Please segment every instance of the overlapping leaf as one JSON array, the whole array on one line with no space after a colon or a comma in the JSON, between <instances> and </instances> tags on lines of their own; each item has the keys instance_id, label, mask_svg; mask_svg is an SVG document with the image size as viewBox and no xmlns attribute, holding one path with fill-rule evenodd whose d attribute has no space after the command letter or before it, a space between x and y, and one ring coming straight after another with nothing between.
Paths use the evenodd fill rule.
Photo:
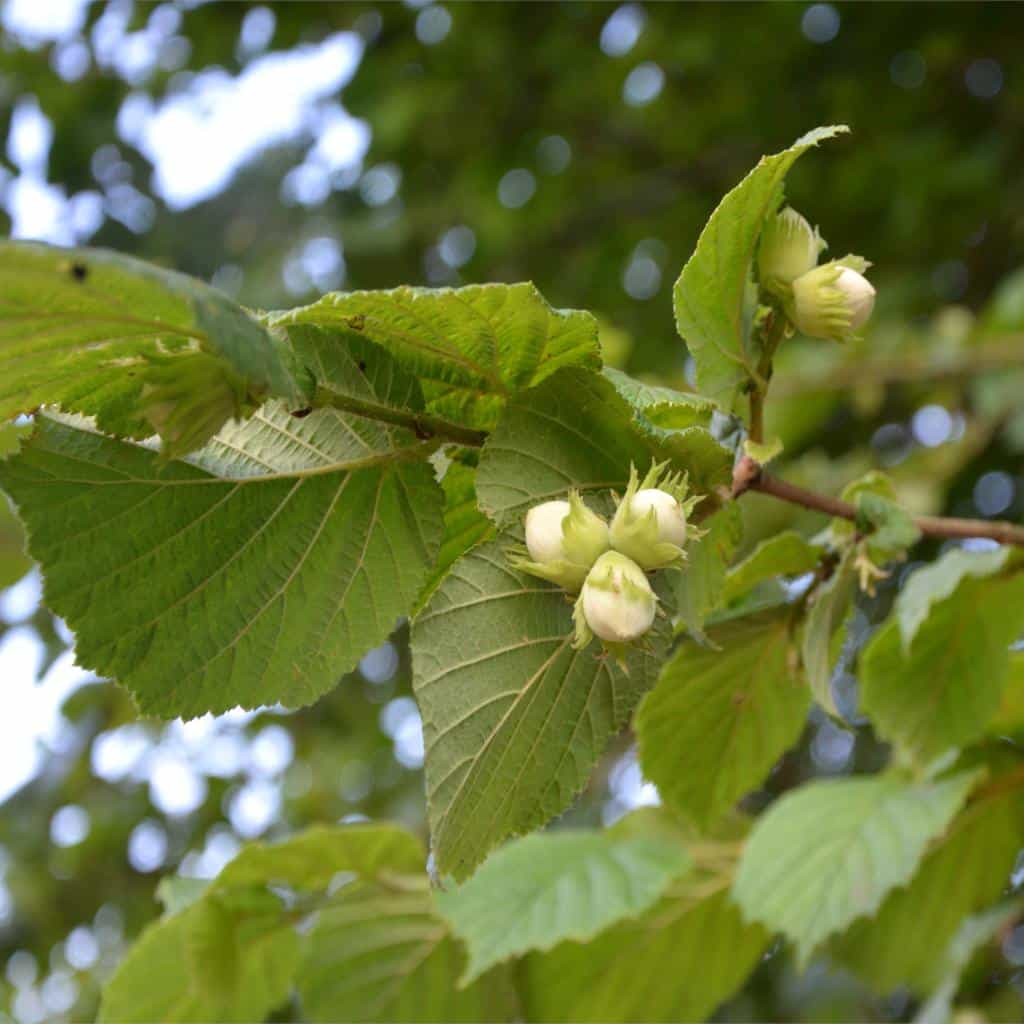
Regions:
<instances>
[{"instance_id":1,"label":"overlapping leaf","mask_svg":"<svg viewBox=\"0 0 1024 1024\"><path fill-rule=\"evenodd\" d=\"M383 873L421 874L425 867L425 852L420 841L405 829L389 823L363 823L340 827L315 826L282 841L271 843L256 842L248 844L219 874L212 887L216 891L245 885L266 884L286 885L297 890L326 889L339 871L353 872L365 880L374 880Z\"/></svg>"},{"instance_id":2,"label":"overlapping leaf","mask_svg":"<svg viewBox=\"0 0 1024 1024\"><path fill-rule=\"evenodd\" d=\"M477 873L461 887L437 894L439 908L470 953L465 979L472 980L497 963L532 950L548 950L567 938L583 942L621 919L639 916L656 902L673 880L685 872L691 863L682 844L653 836L618 836L609 833L567 831L523 838L497 851Z\"/></svg>"},{"instance_id":3,"label":"overlapping leaf","mask_svg":"<svg viewBox=\"0 0 1024 1024\"><path fill-rule=\"evenodd\" d=\"M746 924L724 888L698 898L696 877L692 895L684 881L678 894L665 898L642 918L616 925L585 945L567 940L548 953L530 955L526 961L524 1001L527 1019L543 1021L612 1022L657 1021L695 1021L705 1019L738 988L757 963L770 937L758 924Z\"/></svg>"},{"instance_id":4,"label":"overlapping leaf","mask_svg":"<svg viewBox=\"0 0 1024 1024\"><path fill-rule=\"evenodd\" d=\"M847 620L856 591L856 574L851 553L847 553L835 568L831 576L817 586L811 595L809 608L802 633L801 654L811 691L820 706L832 715L838 714L831 686L834 670L847 635Z\"/></svg>"},{"instance_id":5,"label":"overlapping leaf","mask_svg":"<svg viewBox=\"0 0 1024 1024\"><path fill-rule=\"evenodd\" d=\"M729 477L732 456L701 426L670 432L644 431L631 408L605 377L582 370L564 370L536 388L512 401L482 451L477 478L477 489L481 507L500 524L518 523L531 504L563 496L573 486L583 492L625 488L631 463L643 472L654 461L670 460L675 470L688 472L691 490L709 496L698 508L701 513L713 511L717 501L713 489Z\"/></svg>"},{"instance_id":6,"label":"overlapping leaf","mask_svg":"<svg viewBox=\"0 0 1024 1024\"><path fill-rule=\"evenodd\" d=\"M712 416L717 407L713 401L701 395L691 392L681 392L669 387L648 384L617 369L605 367L602 374L614 385L616 390L647 422L650 427L664 430L683 429L692 426L710 426Z\"/></svg>"},{"instance_id":7,"label":"overlapping leaf","mask_svg":"<svg viewBox=\"0 0 1024 1024\"><path fill-rule=\"evenodd\" d=\"M583 785L609 739L626 724L639 698L652 685L669 638L669 623L660 619L646 639L646 647L630 653L628 676L594 644L581 651L572 650L572 608L562 590L509 569L501 542L490 542L475 549L458 561L415 622L412 637L415 694L423 717L429 819L438 871L464 879L502 839L535 828L566 808Z\"/></svg>"},{"instance_id":8,"label":"overlapping leaf","mask_svg":"<svg viewBox=\"0 0 1024 1024\"><path fill-rule=\"evenodd\" d=\"M702 232L695 249L675 285L673 295L677 328L694 358L699 392L730 407L738 387L752 376L756 360L749 335L753 304L749 287L752 262L765 218L776 210L782 200L784 178L795 161L810 148L848 129L844 125L814 129L781 153L765 157L719 204Z\"/></svg>"},{"instance_id":9,"label":"overlapping leaf","mask_svg":"<svg viewBox=\"0 0 1024 1024\"><path fill-rule=\"evenodd\" d=\"M535 386L562 367L576 365L598 368L597 322L588 312L556 310L549 306L531 283L474 285L458 289L397 288L389 291L333 293L308 306L269 318L274 325L309 324L368 339L390 351L402 367L418 377L430 412L474 428L493 428L506 400L521 390Z\"/></svg>"},{"instance_id":10,"label":"overlapping leaf","mask_svg":"<svg viewBox=\"0 0 1024 1024\"><path fill-rule=\"evenodd\" d=\"M960 585L968 578L982 578L994 575L1006 567L1013 557L1009 548L998 548L991 551L969 551L954 547L945 553L935 562L917 569L910 575L896 599L895 613L898 620L901 640L904 651L910 650L917 631L926 621L933 607L952 596Z\"/></svg>"},{"instance_id":11,"label":"overlapping leaf","mask_svg":"<svg viewBox=\"0 0 1024 1024\"><path fill-rule=\"evenodd\" d=\"M96 416L102 430L121 436L146 437L160 429L172 448L193 447L215 432L229 417L274 395L299 405L303 397L290 372L283 348L260 324L222 294L198 281L106 250L57 248L37 243L3 241L0 250L0 421L47 403Z\"/></svg>"},{"instance_id":12,"label":"overlapping leaf","mask_svg":"<svg viewBox=\"0 0 1024 1024\"><path fill-rule=\"evenodd\" d=\"M436 911L424 871L425 851L416 837L392 825L361 825L311 829L280 843L248 845L208 886L167 886L174 912L150 927L122 964L104 992L101 1019L112 1021L262 1020L298 990L305 1018L316 1020L389 1021L507 1020L512 1014L512 994L504 972L494 972L463 991L456 985L466 959ZM314 927L296 930L303 918Z\"/></svg>"},{"instance_id":13,"label":"overlapping leaf","mask_svg":"<svg viewBox=\"0 0 1024 1024\"><path fill-rule=\"evenodd\" d=\"M933 606L923 624L917 627L909 652L901 644L899 612L875 635L861 657L862 706L882 736L895 743L923 764L951 749L980 738L998 710L1009 671L1009 647L1024 627L1024 575L991 581L967 576L951 595Z\"/></svg>"},{"instance_id":14,"label":"overlapping leaf","mask_svg":"<svg viewBox=\"0 0 1024 1024\"><path fill-rule=\"evenodd\" d=\"M44 565L47 603L76 629L79 662L122 681L149 713L188 716L243 705L308 703L331 687L367 650L383 642L401 615L408 613L433 562L440 539L442 497L420 443L406 431L325 408L299 420L272 403L244 424L231 424L190 462L165 462L152 451L45 418L19 455L0 464L0 482L14 498L29 529L31 553Z\"/></svg>"},{"instance_id":15,"label":"overlapping leaf","mask_svg":"<svg viewBox=\"0 0 1024 1024\"><path fill-rule=\"evenodd\" d=\"M744 849L733 891L746 916L786 935L795 944L798 962L805 965L820 942L858 918L874 913L891 890L911 880L929 843L944 832L977 780L977 773L965 772L944 780L914 784L891 775L811 782L785 795L757 821Z\"/></svg>"},{"instance_id":16,"label":"overlapping leaf","mask_svg":"<svg viewBox=\"0 0 1024 1024\"><path fill-rule=\"evenodd\" d=\"M299 938L275 901L256 900L256 907L229 907L214 899L200 899L175 915L151 924L127 955L104 990L99 1020L113 1024L149 1024L154 1021L191 1023L198 1020L239 1021L261 1020L288 999L299 957Z\"/></svg>"},{"instance_id":17,"label":"overlapping leaf","mask_svg":"<svg viewBox=\"0 0 1024 1024\"><path fill-rule=\"evenodd\" d=\"M728 566L742 538L742 519L738 506L730 502L703 523L704 536L688 546L685 571L674 574L673 580L678 622L697 636L702 636L705 621L724 602Z\"/></svg>"},{"instance_id":18,"label":"overlapping leaf","mask_svg":"<svg viewBox=\"0 0 1024 1024\"><path fill-rule=\"evenodd\" d=\"M761 582L782 575L800 575L814 569L821 558L822 549L794 531L784 531L763 541L741 562L731 568L725 581L723 599L727 603L739 597Z\"/></svg>"},{"instance_id":19,"label":"overlapping leaf","mask_svg":"<svg viewBox=\"0 0 1024 1024\"><path fill-rule=\"evenodd\" d=\"M306 940L298 977L298 992L305 1017L313 1021L446 1022L502 1021L512 1019L514 1005L511 987L503 969L497 969L462 989L457 982L465 967L465 955L451 935L445 922L437 915L425 877L416 885L412 879L400 879L388 885L355 883L341 890L321 913Z\"/></svg>"},{"instance_id":20,"label":"overlapping leaf","mask_svg":"<svg viewBox=\"0 0 1024 1024\"><path fill-rule=\"evenodd\" d=\"M905 985L923 995L941 982L942 956L964 918L992 904L1003 891L1024 840L1024 798L1013 790L994 793L968 806L952 824L948 834L926 856L909 886L892 891L873 918L857 921L833 943L833 954L883 994Z\"/></svg>"},{"instance_id":21,"label":"overlapping leaf","mask_svg":"<svg viewBox=\"0 0 1024 1024\"><path fill-rule=\"evenodd\" d=\"M710 631L713 648L685 642L662 670L657 687L645 698L638 713L636 725L644 774L659 787L664 799L702 827L710 825L763 780L779 757L799 739L811 698L804 681L794 673L787 616L768 614L728 623Z\"/></svg>"}]
</instances>

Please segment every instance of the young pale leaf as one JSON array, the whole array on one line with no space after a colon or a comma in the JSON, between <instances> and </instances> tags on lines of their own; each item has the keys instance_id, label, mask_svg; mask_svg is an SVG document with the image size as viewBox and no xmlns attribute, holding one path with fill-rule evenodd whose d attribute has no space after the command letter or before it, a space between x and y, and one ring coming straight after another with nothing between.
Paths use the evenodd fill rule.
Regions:
<instances>
[{"instance_id":1,"label":"young pale leaf","mask_svg":"<svg viewBox=\"0 0 1024 1024\"><path fill-rule=\"evenodd\" d=\"M600 366L597 322L588 312L553 310L531 283L474 285L458 289L398 288L390 291L333 293L308 306L269 317L272 325L309 324L366 338L391 352L402 367L420 379L429 412L470 427L486 429L493 427L507 398L536 385L564 366L580 365L595 369Z\"/></svg>"},{"instance_id":2,"label":"young pale leaf","mask_svg":"<svg viewBox=\"0 0 1024 1024\"><path fill-rule=\"evenodd\" d=\"M1005 888L1024 839L1024 798L1019 791L1002 791L973 801L954 821L947 835L928 853L909 886L892 891L873 918L859 920L832 943L832 954L864 979L880 995L905 985L922 995L941 983L942 955L964 918L992 904Z\"/></svg>"},{"instance_id":3,"label":"young pale leaf","mask_svg":"<svg viewBox=\"0 0 1024 1024\"><path fill-rule=\"evenodd\" d=\"M307 937L296 983L305 1017L315 1022L351 1021L368 1022L454 1022L503 1021L513 1019L514 997L505 971L499 968L461 989L457 982L465 966L465 955L438 914L425 882L416 887L414 879L399 878L389 885L357 883L344 887L318 916L316 924Z\"/></svg>"},{"instance_id":4,"label":"young pale leaf","mask_svg":"<svg viewBox=\"0 0 1024 1024\"><path fill-rule=\"evenodd\" d=\"M526 1019L540 1021L595 1022L667 1022L704 1020L744 982L769 942L769 934L757 924L746 924L724 889L698 895L698 876L693 876L693 893L687 890L687 881L638 920L624 922L607 930L586 944L565 941L546 954L532 953L525 962L523 993Z\"/></svg>"},{"instance_id":5,"label":"young pale leaf","mask_svg":"<svg viewBox=\"0 0 1024 1024\"><path fill-rule=\"evenodd\" d=\"M399 617L409 611L436 555L441 533L441 494L428 463L405 460L421 451L415 442L365 421L351 422L333 410L323 410L297 421L281 407L268 406L245 424L225 431L192 462L166 462L154 452L43 417L32 440L17 456L0 463L0 482L18 505L29 532L31 553L44 567L46 603L75 629L79 663L123 682L144 712L172 717L280 702L292 706L308 703L334 686L367 650L384 642Z\"/></svg>"},{"instance_id":6,"label":"young pale leaf","mask_svg":"<svg viewBox=\"0 0 1024 1024\"><path fill-rule=\"evenodd\" d=\"M150 925L124 958L103 992L98 1020L112 1024L148 1024L152 1022L239 1021L261 1020L289 998L299 957L299 938L282 913L264 909L252 911L230 910L216 900L200 899L179 913Z\"/></svg>"},{"instance_id":7,"label":"young pale leaf","mask_svg":"<svg viewBox=\"0 0 1024 1024\"><path fill-rule=\"evenodd\" d=\"M730 408L739 385L752 376L755 366L749 335L748 292L752 265L758 241L765 218L777 209L782 199L784 178L796 160L810 148L847 130L846 125L818 128L797 140L789 149L765 158L721 201L701 234L695 250L675 284L673 296L677 328L695 360L698 391Z\"/></svg>"},{"instance_id":8,"label":"young pale leaf","mask_svg":"<svg viewBox=\"0 0 1024 1024\"><path fill-rule=\"evenodd\" d=\"M704 522L702 528L708 532L698 540L688 545L686 569L672 574L678 622L693 633L702 637L705 621L723 602L723 593L726 583L726 570L742 537L742 516L736 503L729 503Z\"/></svg>"},{"instance_id":9,"label":"young pale leaf","mask_svg":"<svg viewBox=\"0 0 1024 1024\"><path fill-rule=\"evenodd\" d=\"M856 502L857 516L856 524L859 530L869 535L869 545L872 557L878 560L903 557L906 551L920 539L922 533L909 514L896 503L867 489L859 495Z\"/></svg>"},{"instance_id":10,"label":"young pale leaf","mask_svg":"<svg viewBox=\"0 0 1024 1024\"><path fill-rule=\"evenodd\" d=\"M682 844L657 837L618 837L606 833L568 831L544 835L531 835L497 851L471 879L459 888L437 894L438 909L468 948L469 958L463 982L472 981L494 965L530 950L548 950L567 938L584 942L618 921L643 913L661 897L670 883L688 869L691 862Z\"/></svg>"},{"instance_id":11,"label":"young pale leaf","mask_svg":"<svg viewBox=\"0 0 1024 1024\"><path fill-rule=\"evenodd\" d=\"M761 783L779 757L799 738L811 699L804 680L794 675L787 616L769 614L727 623L709 631L715 649L685 642L662 671L657 687L643 700L635 720L644 775L656 784L665 801L705 829L731 808L737 800Z\"/></svg>"},{"instance_id":12,"label":"young pale leaf","mask_svg":"<svg viewBox=\"0 0 1024 1024\"><path fill-rule=\"evenodd\" d=\"M1009 671L1009 647L1024 627L1024 574L1010 579L994 580L966 578L951 596L930 607L930 614L917 629L909 653L904 652L899 633L899 612L874 636L861 656L861 705L881 735L925 765L951 748L958 748L981 737L998 710Z\"/></svg>"},{"instance_id":13,"label":"young pale leaf","mask_svg":"<svg viewBox=\"0 0 1024 1024\"><path fill-rule=\"evenodd\" d=\"M115 435L141 438L160 432L170 453L181 453L199 446L229 419L251 410L268 397L279 396L299 407L304 398L288 367L286 351L257 321L219 292L194 279L104 250L55 248L41 243L2 241L0 251L0 421L48 404L95 416L101 430Z\"/></svg>"},{"instance_id":14,"label":"young pale leaf","mask_svg":"<svg viewBox=\"0 0 1024 1024\"><path fill-rule=\"evenodd\" d=\"M723 600L728 603L741 596L759 583L780 575L800 575L815 569L824 550L794 531L784 531L763 541L741 562L729 570L724 586Z\"/></svg>"},{"instance_id":15,"label":"young pale leaf","mask_svg":"<svg viewBox=\"0 0 1024 1024\"><path fill-rule=\"evenodd\" d=\"M919 628L927 619L933 606L952 596L963 581L969 578L982 578L994 575L1006 567L1011 557L1010 548L1000 548L989 551L968 551L953 547L937 560L912 572L896 598L895 614L898 621L903 650L909 651Z\"/></svg>"},{"instance_id":16,"label":"young pale leaf","mask_svg":"<svg viewBox=\"0 0 1024 1024\"><path fill-rule=\"evenodd\" d=\"M583 650L572 650L572 607L562 590L509 569L503 545L495 541L478 547L458 561L413 625L414 690L423 718L429 820L438 872L464 879L502 839L534 829L569 806L611 737L626 724L638 700L652 684L669 639L668 622L659 619L641 647L629 653L627 675L593 643Z\"/></svg>"},{"instance_id":17,"label":"young pale leaf","mask_svg":"<svg viewBox=\"0 0 1024 1024\"><path fill-rule=\"evenodd\" d=\"M857 576L852 553L848 553L835 569L831 577L816 587L812 596L801 639L801 654L811 691L819 705L833 716L838 714L832 691L831 683L838 655L846 638L847 620L856 591Z\"/></svg>"},{"instance_id":18,"label":"young pale leaf","mask_svg":"<svg viewBox=\"0 0 1024 1024\"><path fill-rule=\"evenodd\" d=\"M578 369L562 371L539 387L511 402L483 450L476 480L481 508L500 524L519 523L531 505L563 496L570 487L585 491L626 488L631 463L644 473L653 461L670 460L674 470L688 472L691 491L707 494L730 476L732 455L703 428L695 427L670 433L646 432L634 418L634 411L605 377ZM714 510L716 499L711 495L698 507L701 513Z\"/></svg>"},{"instance_id":19,"label":"young pale leaf","mask_svg":"<svg viewBox=\"0 0 1024 1024\"><path fill-rule=\"evenodd\" d=\"M811 782L783 796L757 821L745 846L732 892L747 916L785 934L796 946L797 960L803 967L822 941L860 917L874 913L891 890L911 880L929 843L944 832L978 779L977 773L967 772L940 781L912 784L892 775Z\"/></svg>"}]
</instances>

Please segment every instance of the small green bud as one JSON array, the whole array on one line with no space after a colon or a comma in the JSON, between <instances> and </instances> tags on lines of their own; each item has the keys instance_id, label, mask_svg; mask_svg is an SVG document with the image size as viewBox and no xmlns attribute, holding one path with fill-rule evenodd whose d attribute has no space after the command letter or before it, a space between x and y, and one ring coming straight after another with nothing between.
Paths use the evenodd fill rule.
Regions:
<instances>
[{"instance_id":1,"label":"small green bud","mask_svg":"<svg viewBox=\"0 0 1024 1024\"><path fill-rule=\"evenodd\" d=\"M822 251L827 248L827 244L805 218L792 208L786 207L768 219L762 232L758 256L759 277L762 285L777 292L814 268Z\"/></svg>"},{"instance_id":2,"label":"small green bud","mask_svg":"<svg viewBox=\"0 0 1024 1024\"><path fill-rule=\"evenodd\" d=\"M585 505L577 492L571 491L567 500L550 501L531 508L526 516L525 533L527 559L514 551L511 563L515 568L555 583L573 593L578 593L593 563L609 548L608 527L604 520Z\"/></svg>"},{"instance_id":3,"label":"small green bud","mask_svg":"<svg viewBox=\"0 0 1024 1024\"><path fill-rule=\"evenodd\" d=\"M595 635L608 644L615 645L630 643L645 634L652 627L657 607L657 599L643 570L628 557L615 551L608 551L599 558L587 576L574 611L576 631L573 647L582 648Z\"/></svg>"},{"instance_id":4,"label":"small green bud","mask_svg":"<svg viewBox=\"0 0 1024 1024\"><path fill-rule=\"evenodd\" d=\"M635 468L631 467L630 481L625 494L620 502L609 531L611 547L627 556L647 571L685 563L684 546L687 540L698 535L698 531L688 525L688 517L699 497L687 498L686 478L679 475L670 475L662 479L663 464L655 464L641 482Z\"/></svg>"},{"instance_id":5,"label":"small green bud","mask_svg":"<svg viewBox=\"0 0 1024 1024\"><path fill-rule=\"evenodd\" d=\"M787 305L787 313L795 326L806 336L845 342L854 337L856 332L869 318L874 306L875 290L862 273L870 264L856 257L847 257L842 260L825 263L792 282L792 300Z\"/></svg>"}]
</instances>

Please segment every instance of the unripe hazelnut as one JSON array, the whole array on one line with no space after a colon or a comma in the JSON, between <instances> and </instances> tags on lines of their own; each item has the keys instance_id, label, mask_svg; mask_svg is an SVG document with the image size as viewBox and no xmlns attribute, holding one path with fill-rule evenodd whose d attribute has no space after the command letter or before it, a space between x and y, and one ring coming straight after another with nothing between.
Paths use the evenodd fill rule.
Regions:
<instances>
[{"instance_id":1,"label":"unripe hazelnut","mask_svg":"<svg viewBox=\"0 0 1024 1024\"><path fill-rule=\"evenodd\" d=\"M673 565L682 565L685 560L684 545L695 532L688 527L687 516L697 499L687 498L685 477L671 475L663 479L663 465L654 465L641 482L632 466L629 484L609 528L609 536L612 548L628 556L643 569L649 571Z\"/></svg>"},{"instance_id":2,"label":"unripe hazelnut","mask_svg":"<svg viewBox=\"0 0 1024 1024\"><path fill-rule=\"evenodd\" d=\"M609 547L608 526L604 519L585 505L576 491L568 493L568 500L556 500L543 503L530 509L525 518L525 535L527 558L513 552L511 563L513 567L557 584L572 593L578 592L592 565Z\"/></svg>"},{"instance_id":3,"label":"unripe hazelnut","mask_svg":"<svg viewBox=\"0 0 1024 1024\"><path fill-rule=\"evenodd\" d=\"M525 539L530 558L537 562L544 563L554 561L565 557L562 527L563 520L569 515L570 509L568 501L554 500L533 507L527 513L525 521Z\"/></svg>"},{"instance_id":4,"label":"unripe hazelnut","mask_svg":"<svg viewBox=\"0 0 1024 1024\"><path fill-rule=\"evenodd\" d=\"M789 284L815 267L820 254L827 246L819 234L801 214L791 208L786 207L768 219L762 232L758 254L758 270L761 283L774 291Z\"/></svg>"},{"instance_id":5,"label":"unripe hazelnut","mask_svg":"<svg viewBox=\"0 0 1024 1024\"><path fill-rule=\"evenodd\" d=\"M608 643L627 643L637 639L650 629L656 614L657 599L642 569L626 556L610 550L600 557L588 574L579 599L586 624L595 635Z\"/></svg>"},{"instance_id":6,"label":"unripe hazelnut","mask_svg":"<svg viewBox=\"0 0 1024 1024\"><path fill-rule=\"evenodd\" d=\"M802 333L810 337L833 340L841 342L849 340L871 315L875 299L875 289L858 270L841 262L834 261L816 268L792 282L792 301L787 306L787 313L794 324Z\"/></svg>"}]
</instances>

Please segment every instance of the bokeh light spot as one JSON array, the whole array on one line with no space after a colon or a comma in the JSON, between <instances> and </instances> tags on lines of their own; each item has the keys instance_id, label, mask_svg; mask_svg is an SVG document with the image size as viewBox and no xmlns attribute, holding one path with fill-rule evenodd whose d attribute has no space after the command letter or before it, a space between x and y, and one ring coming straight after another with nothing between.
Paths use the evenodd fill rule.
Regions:
<instances>
[{"instance_id":1,"label":"bokeh light spot","mask_svg":"<svg viewBox=\"0 0 1024 1024\"><path fill-rule=\"evenodd\" d=\"M801 29L805 37L812 42L822 44L832 41L838 34L841 22L840 16L835 7L827 3L816 3L807 8L801 19Z\"/></svg>"}]
</instances>

